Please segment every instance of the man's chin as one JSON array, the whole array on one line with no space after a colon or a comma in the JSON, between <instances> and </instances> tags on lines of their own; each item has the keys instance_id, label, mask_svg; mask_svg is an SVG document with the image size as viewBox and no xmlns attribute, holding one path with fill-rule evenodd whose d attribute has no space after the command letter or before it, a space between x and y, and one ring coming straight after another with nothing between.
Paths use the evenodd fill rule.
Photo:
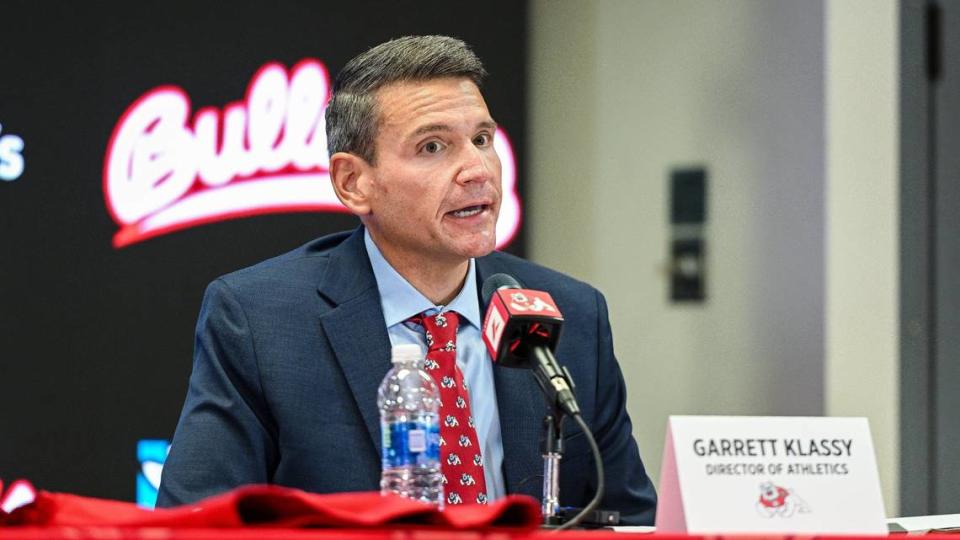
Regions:
<instances>
[{"instance_id":1,"label":"man's chin","mask_svg":"<svg viewBox=\"0 0 960 540\"><path fill-rule=\"evenodd\" d=\"M465 259L482 257L489 254L495 250L496 245L495 236L492 234L487 237L472 239L465 242L459 242L454 251L459 256Z\"/></svg>"}]
</instances>

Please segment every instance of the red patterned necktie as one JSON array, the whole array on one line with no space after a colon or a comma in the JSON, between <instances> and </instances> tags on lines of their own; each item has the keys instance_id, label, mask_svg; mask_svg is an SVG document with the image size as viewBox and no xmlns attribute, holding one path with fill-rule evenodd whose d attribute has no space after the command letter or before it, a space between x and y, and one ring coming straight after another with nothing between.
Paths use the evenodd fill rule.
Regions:
<instances>
[{"instance_id":1,"label":"red patterned necktie","mask_svg":"<svg viewBox=\"0 0 960 540\"><path fill-rule=\"evenodd\" d=\"M461 372L456 363L456 336L460 318L456 312L448 311L434 315L420 314L408 320L424 327L428 349L425 362L425 370L434 378L440 393L440 447L441 469L447 504L453 505L474 503L485 504L487 499L482 458L473 418L471 414L468 389Z\"/></svg>"}]
</instances>

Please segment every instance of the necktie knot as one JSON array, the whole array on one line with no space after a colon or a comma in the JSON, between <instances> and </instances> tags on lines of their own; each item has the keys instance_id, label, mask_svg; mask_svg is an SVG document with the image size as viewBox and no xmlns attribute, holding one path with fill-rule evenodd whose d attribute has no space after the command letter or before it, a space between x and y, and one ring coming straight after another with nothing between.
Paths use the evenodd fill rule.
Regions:
<instances>
[{"instance_id":1,"label":"necktie knot","mask_svg":"<svg viewBox=\"0 0 960 540\"><path fill-rule=\"evenodd\" d=\"M453 311L447 311L430 315L423 313L413 316L409 320L418 324L424 327L427 341L428 351L456 352L456 337L459 324L459 315Z\"/></svg>"}]
</instances>

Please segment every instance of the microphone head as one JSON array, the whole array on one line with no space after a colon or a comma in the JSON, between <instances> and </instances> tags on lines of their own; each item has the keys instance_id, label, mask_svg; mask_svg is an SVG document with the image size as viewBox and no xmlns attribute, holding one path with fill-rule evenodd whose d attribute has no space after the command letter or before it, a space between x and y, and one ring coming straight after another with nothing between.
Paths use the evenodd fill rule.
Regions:
<instances>
[{"instance_id":1,"label":"microphone head","mask_svg":"<svg viewBox=\"0 0 960 540\"><path fill-rule=\"evenodd\" d=\"M500 273L490 276L482 285L482 293L487 303L486 315L483 322L481 334L493 361L507 367L530 368L532 364L532 350L538 346L552 350L556 347L563 318L553 299L547 292L526 289L512 276Z\"/></svg>"},{"instance_id":2,"label":"microphone head","mask_svg":"<svg viewBox=\"0 0 960 540\"><path fill-rule=\"evenodd\" d=\"M481 298L488 302L495 291L501 289L519 289L524 287L513 277L504 273L498 273L491 276L484 281L481 290Z\"/></svg>"}]
</instances>

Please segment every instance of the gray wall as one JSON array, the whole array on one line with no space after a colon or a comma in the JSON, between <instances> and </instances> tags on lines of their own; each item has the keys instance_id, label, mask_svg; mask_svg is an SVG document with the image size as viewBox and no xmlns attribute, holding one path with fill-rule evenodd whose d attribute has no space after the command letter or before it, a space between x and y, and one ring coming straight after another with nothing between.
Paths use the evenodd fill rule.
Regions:
<instances>
[{"instance_id":1,"label":"gray wall","mask_svg":"<svg viewBox=\"0 0 960 540\"><path fill-rule=\"evenodd\" d=\"M533 259L591 282L607 293L618 354L628 383L630 411L641 450L653 478L657 482L668 414L817 415L824 413L825 185L824 4L819 0L693 0L570 2L534 0L531 6L529 170L529 252ZM702 305L682 306L667 302L668 172L674 166L705 164L710 174L708 233L708 301Z\"/></svg>"},{"instance_id":2,"label":"gray wall","mask_svg":"<svg viewBox=\"0 0 960 540\"><path fill-rule=\"evenodd\" d=\"M899 364L899 205L898 38L898 0L831 0L826 3L827 163L827 258L825 393L827 414L835 416L866 416L870 422L887 512L889 516L899 515Z\"/></svg>"}]
</instances>

